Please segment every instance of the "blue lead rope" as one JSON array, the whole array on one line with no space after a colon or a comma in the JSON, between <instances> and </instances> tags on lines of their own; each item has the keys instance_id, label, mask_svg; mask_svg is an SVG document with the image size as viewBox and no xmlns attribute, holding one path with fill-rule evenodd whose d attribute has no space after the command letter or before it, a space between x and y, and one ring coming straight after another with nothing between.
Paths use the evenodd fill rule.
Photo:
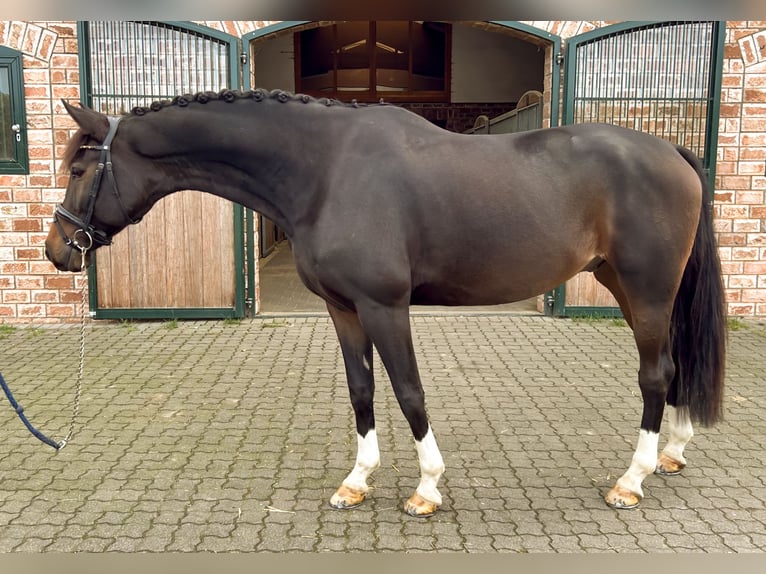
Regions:
<instances>
[{"instance_id":1,"label":"blue lead rope","mask_svg":"<svg viewBox=\"0 0 766 574\"><path fill-rule=\"evenodd\" d=\"M58 451L65 446L66 442L67 441L57 442L48 437L33 426L24 414L24 409L18 404L8 386L1 373L0 374L0 383L10 403L23 423L32 434L34 436L44 443L52 447Z\"/></svg>"}]
</instances>

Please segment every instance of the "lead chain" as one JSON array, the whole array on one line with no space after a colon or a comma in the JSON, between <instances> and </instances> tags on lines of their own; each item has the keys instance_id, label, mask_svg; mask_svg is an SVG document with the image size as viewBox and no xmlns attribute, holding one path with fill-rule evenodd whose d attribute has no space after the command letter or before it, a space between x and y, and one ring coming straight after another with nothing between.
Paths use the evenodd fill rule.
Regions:
<instances>
[{"instance_id":1,"label":"lead chain","mask_svg":"<svg viewBox=\"0 0 766 574\"><path fill-rule=\"evenodd\" d=\"M81 290L80 313L81 320L80 325L80 339L79 362L75 391L75 396L72 416L69 430L66 436L60 443L59 450L66 445L73 435L76 422L79 412L83 375L84 371L85 349L86 323L86 289L87 285L86 258L87 248L80 246L81 256Z\"/></svg>"}]
</instances>

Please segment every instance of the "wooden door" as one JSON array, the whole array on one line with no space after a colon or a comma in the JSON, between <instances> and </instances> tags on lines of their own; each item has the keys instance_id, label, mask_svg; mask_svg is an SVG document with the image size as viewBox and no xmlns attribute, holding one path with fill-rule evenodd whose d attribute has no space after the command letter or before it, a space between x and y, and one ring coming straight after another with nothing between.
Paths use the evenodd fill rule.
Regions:
<instances>
[{"instance_id":1,"label":"wooden door","mask_svg":"<svg viewBox=\"0 0 766 574\"><path fill-rule=\"evenodd\" d=\"M205 309L230 308L235 306L234 221L232 204L210 195L194 191L184 191L165 198L153 208L139 225L130 227L116 237L112 246L97 252L97 283L99 310L141 309L147 317L150 310L157 316L162 309L197 309L197 317Z\"/></svg>"}]
</instances>

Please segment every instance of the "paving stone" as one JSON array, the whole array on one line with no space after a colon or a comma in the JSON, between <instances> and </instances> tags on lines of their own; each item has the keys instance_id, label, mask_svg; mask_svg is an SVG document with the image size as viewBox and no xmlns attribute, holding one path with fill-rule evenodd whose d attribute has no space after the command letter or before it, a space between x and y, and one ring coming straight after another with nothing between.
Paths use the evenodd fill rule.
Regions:
<instances>
[{"instance_id":1,"label":"paving stone","mask_svg":"<svg viewBox=\"0 0 766 574\"><path fill-rule=\"evenodd\" d=\"M686 453L690 464L680 477L648 476L641 508L621 513L607 507L601 498L628 465L637 439L641 404L636 380L637 356L629 329L608 321L571 321L519 315L413 316L412 325L432 423L448 469L440 484L445 506L431 519L414 519L403 514L402 505L418 484L418 468L413 441L378 356L374 356L376 415L383 465L373 476L369 498L358 510L334 511L327 500L354 464L356 437L337 339L328 316L236 321L181 321L171 330L162 322L119 323L95 322L89 329L83 397L73 439L58 454L33 439L8 407L0 411L0 430L5 438L0 457L0 552L390 552L531 553L763 552L766 547L766 386L766 328L756 324L730 333L724 421L713 429L699 428ZM2 336L0 369L33 423L56 437L66 432L71 414L79 326L20 328Z\"/></svg>"}]
</instances>

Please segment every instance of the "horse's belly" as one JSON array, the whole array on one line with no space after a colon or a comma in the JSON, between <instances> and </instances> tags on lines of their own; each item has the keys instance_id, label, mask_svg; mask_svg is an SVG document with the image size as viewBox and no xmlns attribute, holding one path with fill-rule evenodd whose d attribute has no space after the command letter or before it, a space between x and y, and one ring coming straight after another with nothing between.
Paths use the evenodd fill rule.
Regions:
<instances>
[{"instance_id":1,"label":"horse's belly","mask_svg":"<svg viewBox=\"0 0 766 574\"><path fill-rule=\"evenodd\" d=\"M553 289L586 267L588 259L584 257L545 257L545 264L538 261L518 260L505 264L465 265L461 267L449 266L448 273L443 267L439 273L427 272L416 275L411 297L411 304L422 305L465 306L506 304L528 299Z\"/></svg>"},{"instance_id":2,"label":"horse's belly","mask_svg":"<svg viewBox=\"0 0 766 574\"><path fill-rule=\"evenodd\" d=\"M413 293L410 303L413 305L430 306L481 306L498 305L528 299L529 297L508 296L500 297L489 297L465 295L452 293L436 292L426 292L416 289Z\"/></svg>"},{"instance_id":3,"label":"horse's belly","mask_svg":"<svg viewBox=\"0 0 766 574\"><path fill-rule=\"evenodd\" d=\"M417 286L413 289L411 297L411 304L417 305L462 306L491 305L504 304L524 300L542 293L551 288L546 285L518 285L514 286L497 283L491 284L462 285L441 283L424 283Z\"/></svg>"}]
</instances>

